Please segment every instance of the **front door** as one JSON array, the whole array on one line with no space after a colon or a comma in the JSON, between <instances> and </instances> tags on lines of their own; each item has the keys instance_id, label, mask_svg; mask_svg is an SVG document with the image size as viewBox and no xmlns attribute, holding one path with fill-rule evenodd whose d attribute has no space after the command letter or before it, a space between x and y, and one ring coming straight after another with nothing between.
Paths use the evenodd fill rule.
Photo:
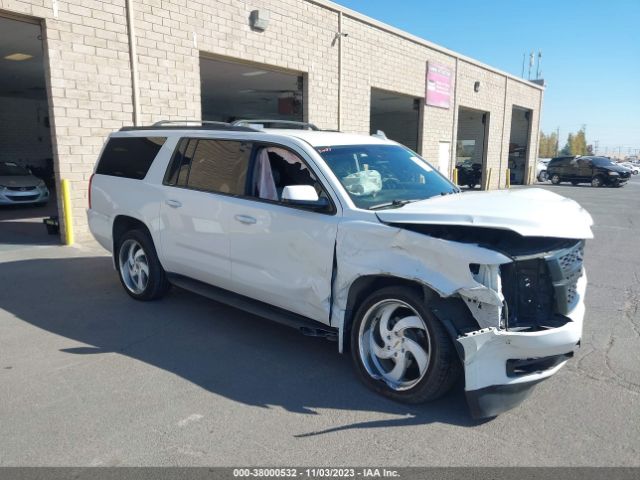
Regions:
<instances>
[{"instance_id":1,"label":"front door","mask_svg":"<svg viewBox=\"0 0 640 480\"><path fill-rule=\"evenodd\" d=\"M233 291L324 323L329 323L334 253L338 224L340 217L335 206L325 212L288 206L281 201L282 189L287 185L313 184L321 196L327 193L308 166L297 154L288 149L257 146L254 150L254 166L250 178L256 179L251 183L249 197L232 199L229 206L229 234L232 264L232 275ZM259 167L258 158L262 156L263 163Z\"/></svg>"}]
</instances>

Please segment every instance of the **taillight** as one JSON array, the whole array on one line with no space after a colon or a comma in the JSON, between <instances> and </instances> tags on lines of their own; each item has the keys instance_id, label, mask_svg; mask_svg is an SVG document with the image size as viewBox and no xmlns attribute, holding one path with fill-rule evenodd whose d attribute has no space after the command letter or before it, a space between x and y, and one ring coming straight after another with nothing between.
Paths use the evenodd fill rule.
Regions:
<instances>
[{"instance_id":1,"label":"taillight","mask_svg":"<svg viewBox=\"0 0 640 480\"><path fill-rule=\"evenodd\" d=\"M92 182L94 175L93 173L90 177L89 181L88 190L88 208L91 209L91 194Z\"/></svg>"}]
</instances>

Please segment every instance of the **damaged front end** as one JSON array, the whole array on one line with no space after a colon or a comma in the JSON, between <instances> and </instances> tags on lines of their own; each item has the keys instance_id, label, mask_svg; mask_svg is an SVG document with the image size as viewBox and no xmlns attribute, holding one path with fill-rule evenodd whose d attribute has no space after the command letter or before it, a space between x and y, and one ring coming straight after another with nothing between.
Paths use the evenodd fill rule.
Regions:
<instances>
[{"instance_id":1,"label":"damaged front end","mask_svg":"<svg viewBox=\"0 0 640 480\"><path fill-rule=\"evenodd\" d=\"M493 232L502 237L510 237L513 242L509 249L502 238L502 252L512 261L498 265L470 265L470 272L477 285L460 289L456 292L480 328L472 331L458 329L455 333L465 372L465 391L472 415L477 418L492 417L516 406L528 395L534 385L554 374L564 365L580 342L584 312L583 300L587 284L583 266L584 240L548 239L529 239L506 232Z\"/></svg>"}]
</instances>

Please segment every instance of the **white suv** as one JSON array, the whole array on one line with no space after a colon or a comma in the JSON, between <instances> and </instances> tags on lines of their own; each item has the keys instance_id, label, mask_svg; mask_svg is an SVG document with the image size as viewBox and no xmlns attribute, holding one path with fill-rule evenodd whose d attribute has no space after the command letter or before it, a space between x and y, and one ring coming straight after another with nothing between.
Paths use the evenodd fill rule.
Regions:
<instances>
[{"instance_id":1,"label":"white suv","mask_svg":"<svg viewBox=\"0 0 640 480\"><path fill-rule=\"evenodd\" d=\"M275 130L248 121L232 124L178 125L166 122L143 128L125 128L109 136L90 182L89 226L98 243L113 253L114 263L126 292L137 300L154 300L164 295L172 284L300 329L302 333L337 340L340 353L350 350L359 376L372 389L395 400L413 403L431 400L445 394L463 370L467 398L473 417L492 417L518 404L535 384L559 371L581 340L586 280L582 264L584 240L592 237L590 215L575 202L541 189L463 193L416 153L386 138L322 131L305 123Z\"/></svg>"}]
</instances>

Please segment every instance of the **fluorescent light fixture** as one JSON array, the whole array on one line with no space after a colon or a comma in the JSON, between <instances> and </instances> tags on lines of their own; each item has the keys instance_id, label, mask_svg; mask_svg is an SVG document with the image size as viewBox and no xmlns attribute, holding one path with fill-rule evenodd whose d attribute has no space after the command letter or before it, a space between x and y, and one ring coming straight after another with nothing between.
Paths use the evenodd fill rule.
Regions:
<instances>
[{"instance_id":1,"label":"fluorescent light fixture","mask_svg":"<svg viewBox=\"0 0 640 480\"><path fill-rule=\"evenodd\" d=\"M29 54L19 53L14 53L4 57L4 59L8 60L17 61L22 61L27 60L33 58L33 56Z\"/></svg>"},{"instance_id":2,"label":"fluorescent light fixture","mask_svg":"<svg viewBox=\"0 0 640 480\"><path fill-rule=\"evenodd\" d=\"M267 73L267 72L262 70L259 70L255 71L242 73L243 76L250 77L262 75Z\"/></svg>"},{"instance_id":3,"label":"fluorescent light fixture","mask_svg":"<svg viewBox=\"0 0 640 480\"><path fill-rule=\"evenodd\" d=\"M238 93L244 94L255 93L255 90L253 89L242 89L244 90L239 90Z\"/></svg>"}]
</instances>

